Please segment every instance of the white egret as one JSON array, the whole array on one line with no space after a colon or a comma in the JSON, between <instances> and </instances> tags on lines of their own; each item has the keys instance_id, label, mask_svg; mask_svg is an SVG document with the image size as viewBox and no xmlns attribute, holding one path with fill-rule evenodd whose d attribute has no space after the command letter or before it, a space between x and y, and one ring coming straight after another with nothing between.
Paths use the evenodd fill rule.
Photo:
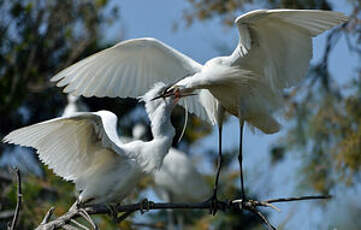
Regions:
<instances>
[{"instance_id":1,"label":"white egret","mask_svg":"<svg viewBox=\"0 0 361 230\"><path fill-rule=\"evenodd\" d=\"M167 93L176 93L176 91L198 91L199 95L195 97L189 97L180 103L201 118L219 126L219 162L215 184L213 199L216 200L216 191L222 159L221 147L223 118L226 111L238 117L240 122L240 152L239 157L241 176L242 197L244 201L242 166L242 134L244 121L266 133L276 133L280 128L280 124L273 118L273 112L283 106L281 92L284 88L293 86L302 80L307 70L312 54L312 37L317 35L337 25L347 21L347 17L337 12L314 10L300 10L277 9L273 10L255 10L240 16L235 20L239 33L239 42L235 50L230 56L213 58L203 66L180 52L153 38L143 38L124 41L80 61L58 73L50 80L57 81L57 86L64 87L64 92L76 95L105 97L133 97L142 94L151 83L159 81L176 83Z\"/></svg>"},{"instance_id":2,"label":"white egret","mask_svg":"<svg viewBox=\"0 0 361 230\"><path fill-rule=\"evenodd\" d=\"M189 158L187 154L175 148L171 147L163 160L162 167L158 170L154 171L153 176L155 184L154 190L161 199L170 202L197 202L205 200L210 193L209 187L201 174L194 165L193 161ZM127 138L128 142L131 141L144 139L146 132L146 127L141 123L137 123L132 130L132 138Z\"/></svg>"},{"instance_id":3,"label":"white egret","mask_svg":"<svg viewBox=\"0 0 361 230\"><path fill-rule=\"evenodd\" d=\"M125 144L121 143L117 133L117 116L109 111L89 112L82 112L67 116L53 119L18 129L5 136L4 142L22 145L35 148L41 161L53 170L55 174L68 181L73 181L79 194L78 204L112 204L120 202L131 192L144 173L150 173L161 166L163 159L171 146L175 132L170 120L170 113L180 98L173 97L161 100L151 100L165 88L164 83L159 83L141 98L145 103L146 111L150 119L153 136L153 140L146 142L138 140Z\"/></svg>"},{"instance_id":4,"label":"white egret","mask_svg":"<svg viewBox=\"0 0 361 230\"><path fill-rule=\"evenodd\" d=\"M178 150L174 148L170 148L170 149L163 161L163 164L160 169L154 172L155 190L161 199L171 202L198 202L203 201L207 198L207 195L211 195L209 187L204 179L197 169L194 166L192 161L185 153Z\"/></svg>"},{"instance_id":5,"label":"white egret","mask_svg":"<svg viewBox=\"0 0 361 230\"><path fill-rule=\"evenodd\" d=\"M68 102L64 109L62 116L68 116L72 115L77 112L89 112L89 110L86 104L85 104L79 100L79 96L76 96L69 94L67 96L67 102Z\"/></svg>"},{"instance_id":6,"label":"white egret","mask_svg":"<svg viewBox=\"0 0 361 230\"><path fill-rule=\"evenodd\" d=\"M194 164L187 154L175 148L171 147L164 158L161 168L153 173L154 182L154 186L153 188L159 198L167 202L197 202L204 201L211 193L210 189L204 178L196 168ZM122 137L127 141L144 139L146 132L146 127L141 123L137 123L132 130L132 138L128 138ZM174 223L171 211L169 209L168 216L168 229L174 229ZM181 215L177 215L177 221L180 229L183 229L183 220Z\"/></svg>"},{"instance_id":7,"label":"white egret","mask_svg":"<svg viewBox=\"0 0 361 230\"><path fill-rule=\"evenodd\" d=\"M221 143L221 132L223 118L225 111L239 118L240 129L239 158L242 198L242 203L245 199L242 164L242 139L244 122L268 134L280 131L280 125L274 117L274 112L283 106L282 95L282 90L295 85L302 80L307 71L312 54L312 38L325 31L339 24L346 22L348 18L337 12L314 10L298 10L278 9L276 10L256 10L240 16L235 20L239 33L239 44L230 56L218 57L209 60L200 71L179 81L171 86L162 95L168 95L180 93L187 93L200 89L207 89L216 98L217 104L205 97L205 101L210 103L206 109L209 115L213 116L220 128L219 132ZM218 180L219 170L216 179Z\"/></svg>"},{"instance_id":8,"label":"white egret","mask_svg":"<svg viewBox=\"0 0 361 230\"><path fill-rule=\"evenodd\" d=\"M198 202L203 201L208 198L211 194L210 188L203 177L195 167L192 161L185 153L174 148L170 148L169 152L165 157L162 165L160 169L154 172L154 190L161 199L167 202ZM174 223L172 214L169 210L168 215L168 229L174 229ZM183 229L183 216L179 215L176 215L179 228L177 229Z\"/></svg>"},{"instance_id":9,"label":"white egret","mask_svg":"<svg viewBox=\"0 0 361 230\"><path fill-rule=\"evenodd\" d=\"M211 193L208 185L201 173L198 171L193 162L187 154L173 147L171 147L163 160L161 168L153 173L153 176L155 185L154 189L159 197L163 200L169 202L197 202L204 201ZM132 140L143 140L146 134L146 129L145 125L141 123L137 123L132 130Z\"/></svg>"}]
</instances>

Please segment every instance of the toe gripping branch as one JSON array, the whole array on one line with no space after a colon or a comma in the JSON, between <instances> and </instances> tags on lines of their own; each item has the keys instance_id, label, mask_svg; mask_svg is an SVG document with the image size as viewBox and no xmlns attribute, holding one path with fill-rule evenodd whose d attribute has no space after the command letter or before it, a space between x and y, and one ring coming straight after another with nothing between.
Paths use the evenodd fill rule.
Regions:
<instances>
[{"instance_id":1,"label":"toe gripping branch","mask_svg":"<svg viewBox=\"0 0 361 230\"><path fill-rule=\"evenodd\" d=\"M142 200L139 204L139 210L142 215L146 212L147 212L152 209L154 208L154 202L150 201L146 198Z\"/></svg>"}]
</instances>

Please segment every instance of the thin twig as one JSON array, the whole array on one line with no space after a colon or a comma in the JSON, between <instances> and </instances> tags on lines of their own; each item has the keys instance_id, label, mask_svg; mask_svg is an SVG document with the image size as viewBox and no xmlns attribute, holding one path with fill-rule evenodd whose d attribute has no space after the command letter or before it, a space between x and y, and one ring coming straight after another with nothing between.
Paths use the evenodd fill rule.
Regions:
<instances>
[{"instance_id":1,"label":"thin twig","mask_svg":"<svg viewBox=\"0 0 361 230\"><path fill-rule=\"evenodd\" d=\"M285 198L273 199L264 201L264 202L269 203L287 202L295 201L308 200L326 199L330 199L333 197L330 195L314 195L312 196L303 196L297 197Z\"/></svg>"},{"instance_id":2,"label":"thin twig","mask_svg":"<svg viewBox=\"0 0 361 230\"><path fill-rule=\"evenodd\" d=\"M89 230L89 228L80 223L73 219L69 220L71 221L71 223L75 224L77 226L82 229L87 230Z\"/></svg>"},{"instance_id":3,"label":"thin twig","mask_svg":"<svg viewBox=\"0 0 361 230\"><path fill-rule=\"evenodd\" d=\"M46 214L41 223L41 224L45 224L48 223L51 217L52 216L55 209L54 207L51 207Z\"/></svg>"},{"instance_id":4,"label":"thin twig","mask_svg":"<svg viewBox=\"0 0 361 230\"><path fill-rule=\"evenodd\" d=\"M12 221L11 226L8 227L8 229L13 230L15 230L16 225L17 225L19 214L21 209L22 201L22 194L21 183L21 179L20 170L17 168L15 168L15 171L17 179L17 201L16 208L14 214L13 220Z\"/></svg>"},{"instance_id":5,"label":"thin twig","mask_svg":"<svg viewBox=\"0 0 361 230\"><path fill-rule=\"evenodd\" d=\"M262 220L265 225L266 225L267 229L274 230L276 230L276 228L271 224L270 223L266 217L258 210L254 207L250 208L248 210L254 213Z\"/></svg>"},{"instance_id":6,"label":"thin twig","mask_svg":"<svg viewBox=\"0 0 361 230\"><path fill-rule=\"evenodd\" d=\"M142 223L137 223L133 222L129 224L133 225L131 226L138 227L144 227L154 229L158 229L163 230L168 229L163 226L159 224Z\"/></svg>"},{"instance_id":7,"label":"thin twig","mask_svg":"<svg viewBox=\"0 0 361 230\"><path fill-rule=\"evenodd\" d=\"M65 230L79 230L79 229L69 224L65 224L61 227Z\"/></svg>"}]
</instances>

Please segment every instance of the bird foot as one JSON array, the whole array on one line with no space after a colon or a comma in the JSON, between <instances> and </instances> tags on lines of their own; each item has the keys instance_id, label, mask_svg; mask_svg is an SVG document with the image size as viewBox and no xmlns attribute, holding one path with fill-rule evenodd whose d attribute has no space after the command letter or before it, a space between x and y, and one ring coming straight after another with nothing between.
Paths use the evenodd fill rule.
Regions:
<instances>
[{"instance_id":1,"label":"bird foot","mask_svg":"<svg viewBox=\"0 0 361 230\"><path fill-rule=\"evenodd\" d=\"M234 200L233 199L232 204L238 204L240 209L253 209L259 206L268 207L272 208L278 212L282 211L277 207L270 203L265 201L249 200L237 199L239 200Z\"/></svg>"},{"instance_id":2,"label":"bird foot","mask_svg":"<svg viewBox=\"0 0 361 230\"><path fill-rule=\"evenodd\" d=\"M237 199L235 200L234 200L230 203L234 204L238 204L239 208L242 209L245 207L244 203L245 205L245 200L241 199Z\"/></svg>"},{"instance_id":3,"label":"bird foot","mask_svg":"<svg viewBox=\"0 0 361 230\"><path fill-rule=\"evenodd\" d=\"M94 222L91 217L87 212L84 207L84 204L80 202L77 200L71 207L69 210L78 212L80 216L84 218L92 227L94 230L98 230L99 229L97 225Z\"/></svg>"},{"instance_id":4,"label":"bird foot","mask_svg":"<svg viewBox=\"0 0 361 230\"><path fill-rule=\"evenodd\" d=\"M218 210L218 201L216 193L216 191L214 191L213 195L207 200L205 201L210 203L209 212L209 214L213 215L214 216L215 216Z\"/></svg>"},{"instance_id":5,"label":"bird foot","mask_svg":"<svg viewBox=\"0 0 361 230\"><path fill-rule=\"evenodd\" d=\"M149 201L146 198L142 200L140 204L140 210L141 214L143 214L147 211L148 211L153 207L154 203L155 202Z\"/></svg>"},{"instance_id":6,"label":"bird foot","mask_svg":"<svg viewBox=\"0 0 361 230\"><path fill-rule=\"evenodd\" d=\"M79 208L81 209L77 209L79 210L79 214L91 225L94 230L98 230L99 229L97 225L94 222L90 216L84 208Z\"/></svg>"},{"instance_id":7,"label":"bird foot","mask_svg":"<svg viewBox=\"0 0 361 230\"><path fill-rule=\"evenodd\" d=\"M110 212L110 214L112 217L113 224L114 223L116 224L119 223L118 216L118 208L120 205L119 203L114 205L109 205L107 206Z\"/></svg>"},{"instance_id":8,"label":"bird foot","mask_svg":"<svg viewBox=\"0 0 361 230\"><path fill-rule=\"evenodd\" d=\"M231 203L236 205L238 204L240 209L246 209L251 212L258 216L266 226L268 230L276 230L276 229L269 221L263 213L257 209L258 206L269 207L270 207L276 210L276 211L280 211L281 210L270 203L265 201L247 200L241 199L237 199L239 200L235 200L231 201Z\"/></svg>"}]
</instances>

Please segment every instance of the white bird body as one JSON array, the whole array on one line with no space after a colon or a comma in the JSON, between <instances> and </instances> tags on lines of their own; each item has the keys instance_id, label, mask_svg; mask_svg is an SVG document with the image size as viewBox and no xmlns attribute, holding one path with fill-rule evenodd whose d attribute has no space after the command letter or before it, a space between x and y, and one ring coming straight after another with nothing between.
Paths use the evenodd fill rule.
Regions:
<instances>
[{"instance_id":1,"label":"white bird body","mask_svg":"<svg viewBox=\"0 0 361 230\"><path fill-rule=\"evenodd\" d=\"M209 187L202 176L194 166L191 160L186 154L172 147L164 159L163 164L160 169L154 172L154 179L155 185L154 189L160 198L168 202L198 202L206 200L211 194Z\"/></svg>"},{"instance_id":2,"label":"white bird body","mask_svg":"<svg viewBox=\"0 0 361 230\"><path fill-rule=\"evenodd\" d=\"M188 77L176 83L177 87L184 91L192 91L196 89L207 89L215 99L211 100L207 96L204 103L209 119L215 124L221 124L225 115L221 113L227 112L238 117L240 119L248 121L251 125L261 130L265 133L273 133L278 131L280 126L276 120L272 117L272 113L281 106L282 98L279 93L272 91L270 87L262 82L251 72L219 62L222 58L221 57L210 60L204 67L201 72L197 73L191 77ZM201 100L203 99L201 94Z\"/></svg>"},{"instance_id":3,"label":"white bird body","mask_svg":"<svg viewBox=\"0 0 361 230\"><path fill-rule=\"evenodd\" d=\"M54 173L69 181L73 181L76 185L76 189L80 192L78 200L81 203L91 204L108 203L118 203L126 197L145 173L151 173L161 166L164 156L168 153L175 131L170 122L170 114L178 99L150 100L164 89L164 84L158 84L143 97L146 109L151 121L152 132L154 137L150 142L136 141L125 144L121 143L117 133L117 116L109 111L75 113L69 116L52 119L13 131L4 138L4 142L12 143L35 148L42 162L52 168Z\"/></svg>"}]
</instances>

